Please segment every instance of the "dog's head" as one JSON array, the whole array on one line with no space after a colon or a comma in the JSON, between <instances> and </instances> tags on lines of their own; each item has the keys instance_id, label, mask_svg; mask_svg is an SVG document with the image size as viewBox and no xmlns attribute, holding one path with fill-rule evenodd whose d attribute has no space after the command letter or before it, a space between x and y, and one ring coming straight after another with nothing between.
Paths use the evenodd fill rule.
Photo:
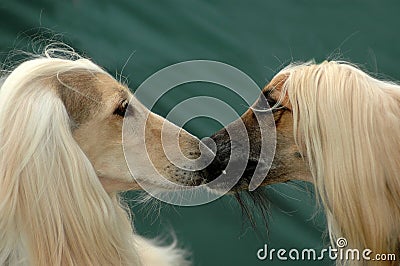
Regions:
<instances>
[{"instance_id":1,"label":"dog's head","mask_svg":"<svg viewBox=\"0 0 400 266\"><path fill-rule=\"evenodd\" d=\"M261 184L266 185L294 180L310 180L310 174L306 164L303 159L295 142L293 131L293 121L292 108L288 98L282 90L282 87L288 77L284 74L280 74L273 78L271 82L265 86L259 99L241 117L213 135L211 138L215 141L217 148L216 158L220 161L220 169L224 169L230 160L232 149L240 149L242 145L235 142L233 148L228 130L235 132L235 128L244 125L248 134L242 138L245 141L249 140L249 151L243 151L249 154L244 171L239 182L233 190L247 189L257 166L261 168L268 168L268 165L263 166L265 160L261 157L270 156L274 156L272 164L264 173L264 180ZM262 151L263 144L262 127L258 118L268 112L272 112L273 117L276 129L276 150ZM265 129L263 134L268 134Z\"/></svg>"},{"instance_id":2,"label":"dog's head","mask_svg":"<svg viewBox=\"0 0 400 266\"><path fill-rule=\"evenodd\" d=\"M263 92L272 107L276 128L277 145L273 164L263 183L268 184L296 179L314 182L316 193L327 213L327 222L332 243L343 237L349 241L349 247L359 249L370 248L375 251L395 252L399 250L398 223L400 214L398 202L400 198L398 177L400 150L399 132L400 94L399 86L394 83L378 80L351 64L345 62L325 61L320 64L309 63L289 66L278 73L266 87ZM256 156L260 151L262 136L259 130L258 122L253 115L260 108L251 108L240 119L250 133L250 158ZM228 154L233 150L240 148L238 144L232 145L228 135L223 130L213 136L218 148L217 156L222 163L229 159ZM242 179L244 183L251 177L251 171L254 167L249 160ZM226 127L236 127L237 121ZM375 216L375 210L379 210L380 214ZM263 161L256 158L257 164Z\"/></svg>"},{"instance_id":3,"label":"dog's head","mask_svg":"<svg viewBox=\"0 0 400 266\"><path fill-rule=\"evenodd\" d=\"M168 182L160 182L161 177L179 185L192 186L201 184L208 174L207 169L192 170L197 168L189 163L200 157L200 143L198 139L187 132L150 111L136 99L127 87L120 83L98 66L86 59L72 60L49 58L32 59L22 64L13 71L5 82L5 87L14 87L11 83L20 77L25 76L24 80L30 83L25 86L44 88L61 100L69 119L69 130L74 139L91 163L104 188L109 192L141 188L135 180L139 179L148 184L168 190ZM178 149L184 156L175 158L176 165L168 159L163 147L162 139L177 139ZM123 134L124 118L128 119L133 132L123 146ZM130 154L130 159L134 161L134 179L125 159L124 150ZM147 164L139 163L147 158ZM29 97L28 90L25 90L26 97ZM136 134L143 128L143 134ZM181 164L179 160L187 160ZM144 142L144 146L138 145Z\"/></svg>"}]
</instances>

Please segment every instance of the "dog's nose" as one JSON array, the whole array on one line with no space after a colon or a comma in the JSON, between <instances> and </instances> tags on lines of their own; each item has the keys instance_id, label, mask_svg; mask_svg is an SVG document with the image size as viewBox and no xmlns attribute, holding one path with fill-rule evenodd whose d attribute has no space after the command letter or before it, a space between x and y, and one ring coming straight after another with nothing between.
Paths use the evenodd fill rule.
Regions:
<instances>
[{"instance_id":1,"label":"dog's nose","mask_svg":"<svg viewBox=\"0 0 400 266\"><path fill-rule=\"evenodd\" d=\"M203 177L208 183L214 180L222 174L223 174L226 168L229 161L231 149L231 142L228 134L225 129L222 129L209 138L202 140L202 143L211 150L213 151L213 158L210 164L206 168L202 170Z\"/></svg>"}]
</instances>

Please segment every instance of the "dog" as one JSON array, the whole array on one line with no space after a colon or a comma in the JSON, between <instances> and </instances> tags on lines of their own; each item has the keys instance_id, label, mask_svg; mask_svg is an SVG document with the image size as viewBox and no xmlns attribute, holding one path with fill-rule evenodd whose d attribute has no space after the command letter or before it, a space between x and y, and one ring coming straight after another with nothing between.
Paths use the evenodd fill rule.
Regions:
<instances>
[{"instance_id":1,"label":"dog","mask_svg":"<svg viewBox=\"0 0 400 266\"><path fill-rule=\"evenodd\" d=\"M263 163L258 157L261 145L261 137L258 122L254 114L272 112L276 127L276 149L273 163L263 183L265 185L293 180L300 180L312 182L326 214L329 234L333 246L339 238L344 238L349 242L347 247L360 250L369 249L375 254L399 254L400 222L400 86L392 82L383 81L374 78L350 63L335 61L326 61L320 64L308 63L290 65L279 72L263 90L262 94L267 100L270 107L260 108L254 105L247 110L239 120L229 125L212 136L217 146L217 156L223 169L229 160L231 150L240 149L240 145L230 145L227 127L234 133L236 124L243 122L249 135L241 138L250 140L250 155L249 162L256 160ZM247 170L242 177L242 185L250 180L254 166L248 162ZM337 260L337 264L349 264L364 265L365 261L343 261ZM381 265L393 265L394 261L369 261Z\"/></svg>"},{"instance_id":2,"label":"dog","mask_svg":"<svg viewBox=\"0 0 400 266\"><path fill-rule=\"evenodd\" d=\"M153 266L190 264L185 252L177 247L175 242L169 246L161 246L153 240L146 239L136 234L132 226L132 218L119 195L121 191L141 189L136 180L140 179L157 188L168 190L168 186L164 186L149 168L154 167L158 173L174 183L187 186L197 185L203 182L209 173L203 170L193 171L181 169L170 162L164 154L161 139L163 125L168 129L163 131L163 137L175 138L178 131L181 151L189 158L197 158L200 152L198 139L159 116L151 112L134 97L127 87L119 82L92 61L63 52L63 57L53 55L60 51L47 49L43 55L33 57L20 64L3 78L0 93L0 265L134 265ZM123 118L128 111L133 124L146 129L146 150L135 149L134 144L138 141L133 133L132 147L123 147L122 138ZM139 160L148 155L154 164L137 166L134 180L125 160L123 148L130 149L131 155Z\"/></svg>"}]
</instances>

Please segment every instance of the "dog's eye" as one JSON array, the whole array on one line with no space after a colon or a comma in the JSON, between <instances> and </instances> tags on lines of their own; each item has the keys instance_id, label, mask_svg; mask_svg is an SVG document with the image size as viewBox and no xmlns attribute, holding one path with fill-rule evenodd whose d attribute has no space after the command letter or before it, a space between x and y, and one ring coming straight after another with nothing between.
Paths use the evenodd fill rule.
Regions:
<instances>
[{"instance_id":1,"label":"dog's eye","mask_svg":"<svg viewBox=\"0 0 400 266\"><path fill-rule=\"evenodd\" d=\"M128 100L125 100L121 102L118 106L113 113L114 115L118 115L119 116L124 117L125 114L129 104Z\"/></svg>"}]
</instances>

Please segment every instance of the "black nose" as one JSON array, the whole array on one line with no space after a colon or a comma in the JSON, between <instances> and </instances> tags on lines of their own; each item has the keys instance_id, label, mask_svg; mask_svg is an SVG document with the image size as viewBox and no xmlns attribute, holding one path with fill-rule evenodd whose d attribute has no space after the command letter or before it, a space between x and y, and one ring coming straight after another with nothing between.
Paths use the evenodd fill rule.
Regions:
<instances>
[{"instance_id":1,"label":"black nose","mask_svg":"<svg viewBox=\"0 0 400 266\"><path fill-rule=\"evenodd\" d=\"M231 150L231 142L228 134L225 129L222 129L209 138L203 140L203 144L204 144L209 148L214 151L215 155L212 161L206 168L202 170L202 174L207 183L213 181L218 177L222 175L226 168L229 161Z\"/></svg>"}]
</instances>

